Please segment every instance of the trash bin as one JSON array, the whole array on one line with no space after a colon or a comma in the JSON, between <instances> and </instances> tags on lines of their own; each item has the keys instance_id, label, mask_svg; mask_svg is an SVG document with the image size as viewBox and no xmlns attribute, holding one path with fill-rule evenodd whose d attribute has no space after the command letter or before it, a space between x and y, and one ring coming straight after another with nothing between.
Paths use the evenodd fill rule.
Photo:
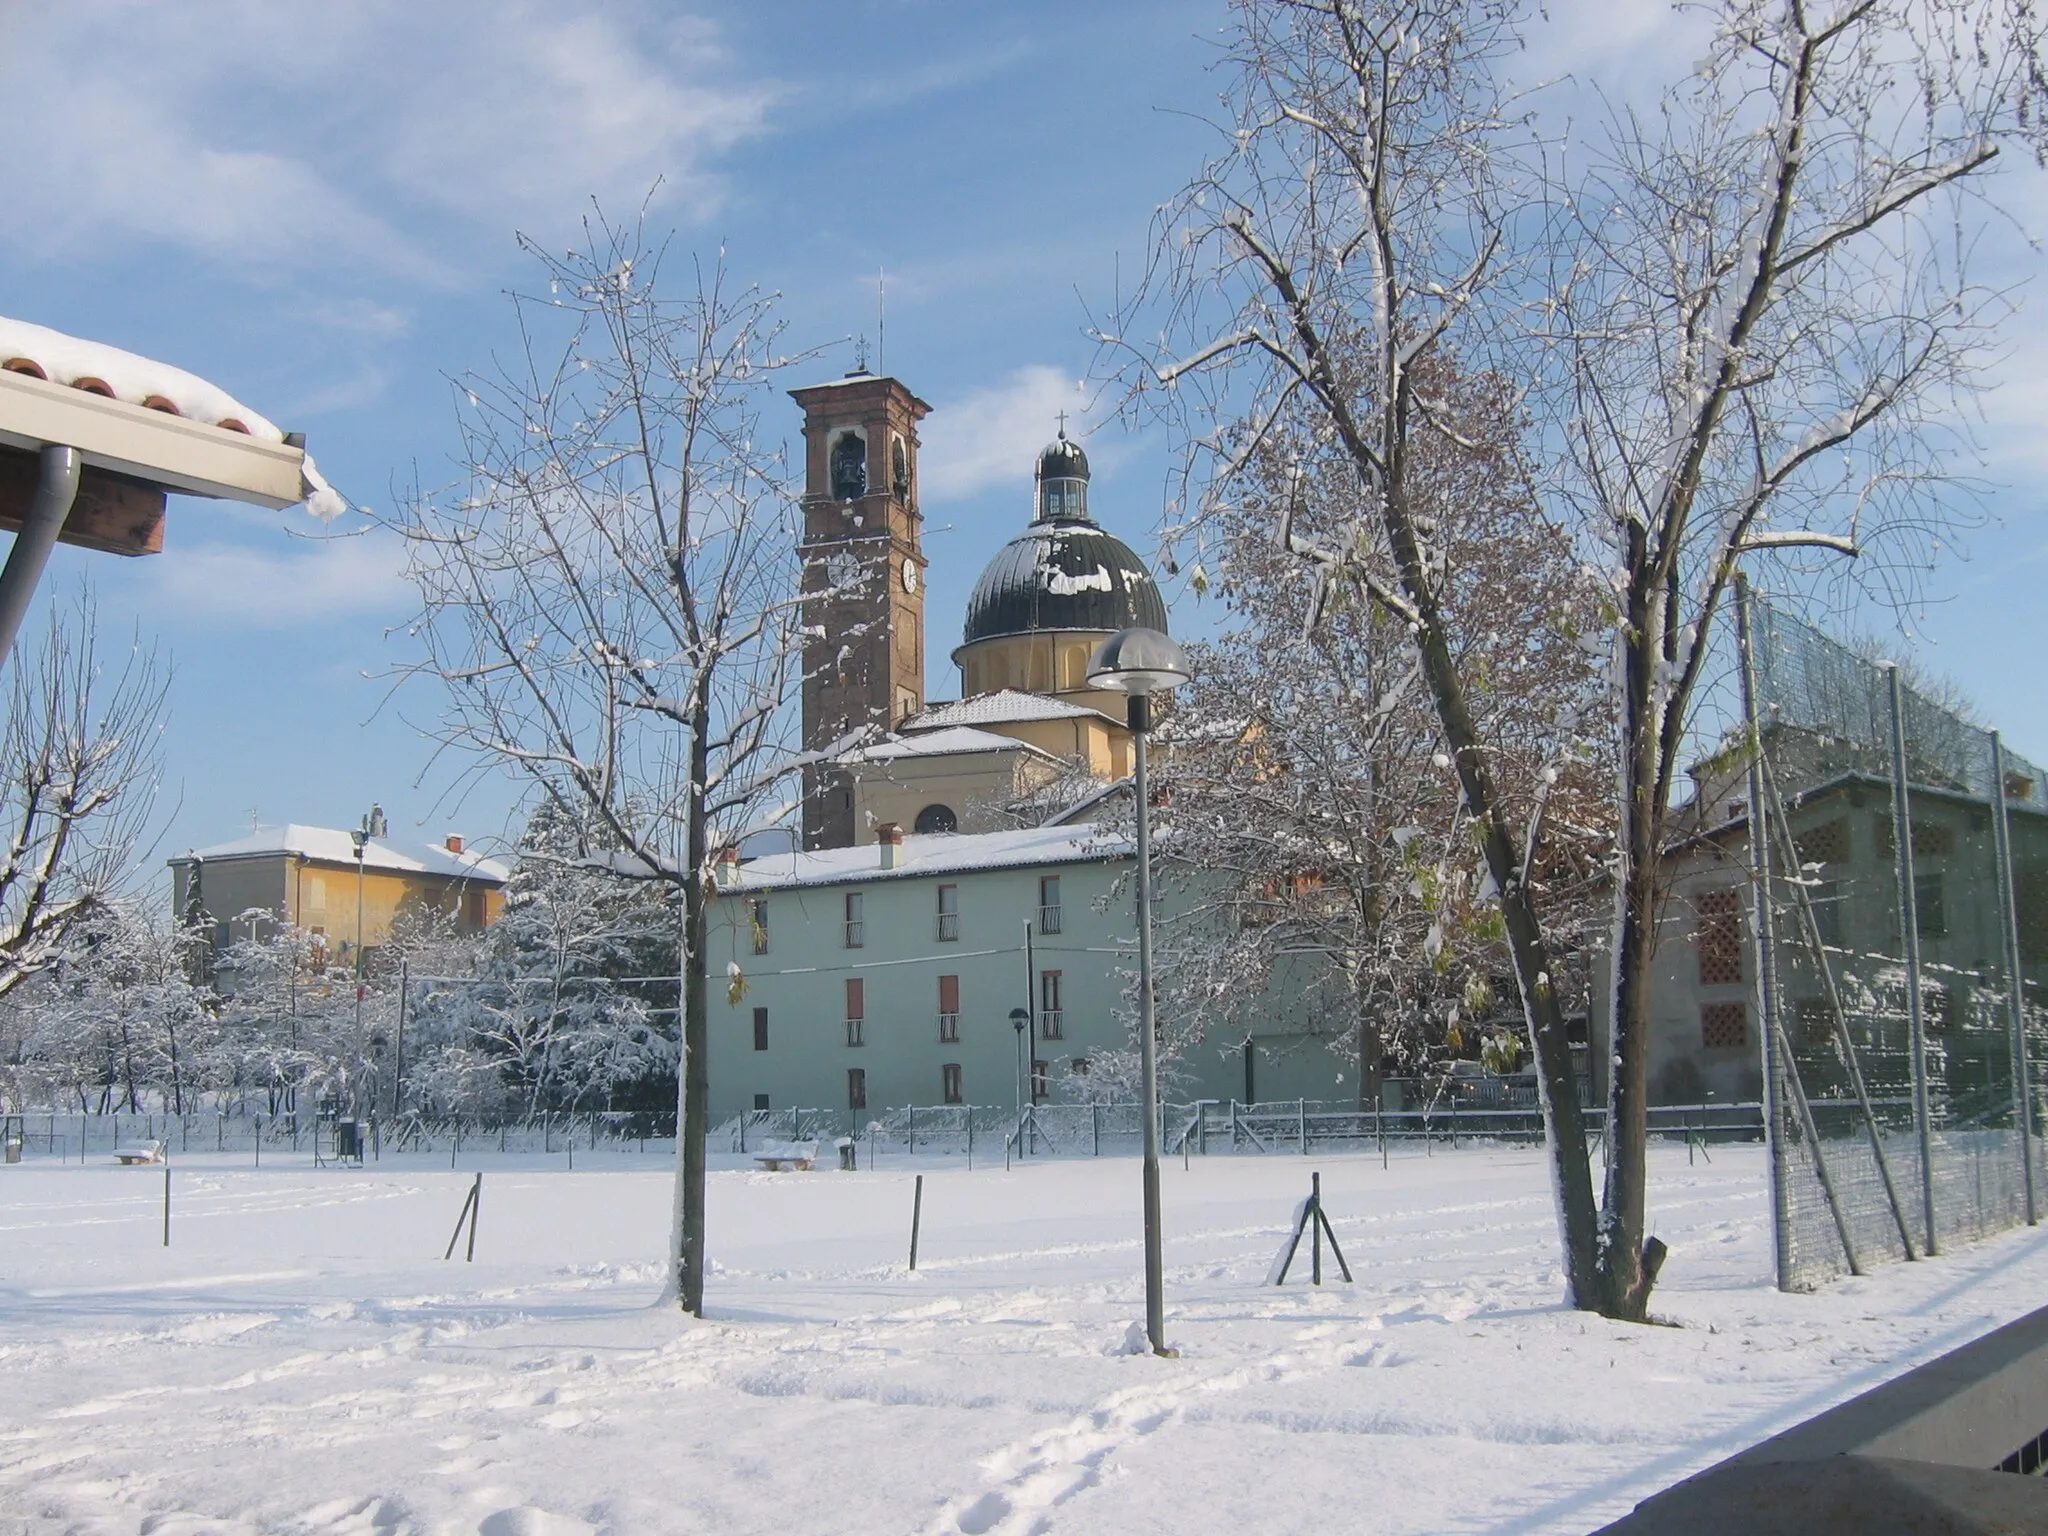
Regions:
<instances>
[{"instance_id":1,"label":"trash bin","mask_svg":"<svg viewBox=\"0 0 2048 1536\"><path fill-rule=\"evenodd\" d=\"M358 1121L351 1120L337 1120L334 1128L335 1156L336 1160L351 1160L361 1163L363 1156L362 1139Z\"/></svg>"},{"instance_id":2,"label":"trash bin","mask_svg":"<svg viewBox=\"0 0 2048 1536\"><path fill-rule=\"evenodd\" d=\"M840 1137L836 1141L839 1157L839 1166L842 1171L856 1171L856 1142L850 1137Z\"/></svg>"},{"instance_id":3,"label":"trash bin","mask_svg":"<svg viewBox=\"0 0 2048 1536\"><path fill-rule=\"evenodd\" d=\"M6 1164L17 1164L21 1162L23 1142L20 1137L8 1137L4 1143L4 1160Z\"/></svg>"}]
</instances>

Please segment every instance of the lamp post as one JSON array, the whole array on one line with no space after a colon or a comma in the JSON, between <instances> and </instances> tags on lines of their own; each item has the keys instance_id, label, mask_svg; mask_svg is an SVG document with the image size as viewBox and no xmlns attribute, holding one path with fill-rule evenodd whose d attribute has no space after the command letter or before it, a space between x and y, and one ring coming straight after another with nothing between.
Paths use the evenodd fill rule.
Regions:
<instances>
[{"instance_id":1,"label":"lamp post","mask_svg":"<svg viewBox=\"0 0 2048 1536\"><path fill-rule=\"evenodd\" d=\"M1029 1011L1025 1008L1013 1008L1009 1016L1017 1039L1018 1066L1016 1082L1016 1109L1018 1125L1021 1129L1024 1100L1025 1050L1024 1037L1030 1021Z\"/></svg>"},{"instance_id":2,"label":"lamp post","mask_svg":"<svg viewBox=\"0 0 2048 1536\"><path fill-rule=\"evenodd\" d=\"M1152 724L1150 698L1185 683L1189 677L1185 655L1165 633L1137 626L1117 632L1104 641L1091 658L1087 679L1090 686L1128 694L1128 720L1134 743L1134 786L1138 872L1139 1015L1143 1130L1143 1211L1147 1337L1155 1355L1172 1355L1164 1339L1156 1022L1152 980L1150 836L1146 736Z\"/></svg>"},{"instance_id":3,"label":"lamp post","mask_svg":"<svg viewBox=\"0 0 2048 1536\"><path fill-rule=\"evenodd\" d=\"M358 908L355 941L355 1003L354 1018L358 1047L362 1037L362 1017L364 997L364 877L366 848L371 839L387 835L387 824L381 805L373 803L371 810L363 819L359 828L350 830L358 872Z\"/></svg>"}]
</instances>

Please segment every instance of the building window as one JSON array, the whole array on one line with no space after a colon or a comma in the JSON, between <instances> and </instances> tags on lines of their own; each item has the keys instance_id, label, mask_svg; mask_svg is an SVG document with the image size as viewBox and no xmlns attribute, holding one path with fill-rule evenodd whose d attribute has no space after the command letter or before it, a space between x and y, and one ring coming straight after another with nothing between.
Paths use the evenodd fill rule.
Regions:
<instances>
[{"instance_id":1,"label":"building window","mask_svg":"<svg viewBox=\"0 0 2048 1536\"><path fill-rule=\"evenodd\" d=\"M919 834L948 834L958 831L958 815L947 805L935 803L922 808L914 819L913 831Z\"/></svg>"},{"instance_id":2,"label":"building window","mask_svg":"<svg viewBox=\"0 0 2048 1536\"><path fill-rule=\"evenodd\" d=\"M1040 972L1040 1009L1039 1038L1047 1040L1063 1039L1062 972L1055 970Z\"/></svg>"},{"instance_id":3,"label":"building window","mask_svg":"<svg viewBox=\"0 0 2048 1536\"><path fill-rule=\"evenodd\" d=\"M1704 1003L1700 1011L1702 1049L1713 1050L1747 1047L1746 1005L1742 1002Z\"/></svg>"},{"instance_id":4,"label":"building window","mask_svg":"<svg viewBox=\"0 0 2048 1536\"><path fill-rule=\"evenodd\" d=\"M1808 897L1820 943L1831 948L1840 948L1843 942L1842 906L1844 895L1840 883L1832 880L1815 881L1808 889Z\"/></svg>"},{"instance_id":5,"label":"building window","mask_svg":"<svg viewBox=\"0 0 2048 1536\"><path fill-rule=\"evenodd\" d=\"M953 942L958 940L959 932L958 887L952 884L942 884L937 887L936 900L937 940L941 942Z\"/></svg>"},{"instance_id":6,"label":"building window","mask_svg":"<svg viewBox=\"0 0 2048 1536\"><path fill-rule=\"evenodd\" d=\"M1839 817L1794 833L1794 846L1800 862L1807 865L1849 862L1851 855L1850 829L1847 817Z\"/></svg>"},{"instance_id":7,"label":"building window","mask_svg":"<svg viewBox=\"0 0 2048 1536\"><path fill-rule=\"evenodd\" d=\"M849 1068L847 1074L848 1100L849 1110L866 1110L867 1104L865 1070L860 1068Z\"/></svg>"},{"instance_id":8,"label":"building window","mask_svg":"<svg viewBox=\"0 0 2048 1536\"><path fill-rule=\"evenodd\" d=\"M1031 1061L1031 1098L1034 1103L1040 1102L1048 1098L1050 1066L1049 1062L1041 1059Z\"/></svg>"},{"instance_id":9,"label":"building window","mask_svg":"<svg viewBox=\"0 0 2048 1536\"><path fill-rule=\"evenodd\" d=\"M753 1049L758 1052L768 1051L769 1010L765 1007L756 1007L752 1010L753 1028Z\"/></svg>"},{"instance_id":10,"label":"building window","mask_svg":"<svg viewBox=\"0 0 2048 1536\"><path fill-rule=\"evenodd\" d=\"M848 978L845 982L845 1026L846 1044L851 1047L864 1045L864 981L860 978Z\"/></svg>"},{"instance_id":11,"label":"building window","mask_svg":"<svg viewBox=\"0 0 2048 1536\"><path fill-rule=\"evenodd\" d=\"M941 1043L956 1043L959 1038L959 979L957 975L943 975L938 978L938 1035Z\"/></svg>"},{"instance_id":12,"label":"building window","mask_svg":"<svg viewBox=\"0 0 2048 1536\"><path fill-rule=\"evenodd\" d=\"M863 892L853 891L844 894L844 948L864 948Z\"/></svg>"},{"instance_id":13,"label":"building window","mask_svg":"<svg viewBox=\"0 0 2048 1536\"><path fill-rule=\"evenodd\" d=\"M753 1096L753 1107L756 1112L768 1112L770 1108L770 1099L768 1094L758 1093Z\"/></svg>"},{"instance_id":14,"label":"building window","mask_svg":"<svg viewBox=\"0 0 2048 1536\"><path fill-rule=\"evenodd\" d=\"M1696 943L1699 984L1704 985L1739 984L1743 978L1741 935L1737 892L1731 888L1698 894L1694 899L1697 922Z\"/></svg>"},{"instance_id":15,"label":"building window","mask_svg":"<svg viewBox=\"0 0 2048 1536\"><path fill-rule=\"evenodd\" d=\"M963 1103L961 1066L956 1063L944 1063L941 1068L942 1084L942 1100L945 1104L954 1105Z\"/></svg>"},{"instance_id":16,"label":"building window","mask_svg":"<svg viewBox=\"0 0 2048 1536\"><path fill-rule=\"evenodd\" d=\"M1056 935L1062 932L1062 918L1059 876L1042 876L1039 882L1038 932L1042 935Z\"/></svg>"},{"instance_id":17,"label":"building window","mask_svg":"<svg viewBox=\"0 0 2048 1536\"><path fill-rule=\"evenodd\" d=\"M1798 1027L1797 1035L1801 1048L1810 1051L1824 1051L1835 1043L1836 1035L1832 1010L1824 997L1795 998L1792 1003L1792 1015Z\"/></svg>"},{"instance_id":18,"label":"building window","mask_svg":"<svg viewBox=\"0 0 2048 1536\"><path fill-rule=\"evenodd\" d=\"M1943 937L1947 931L1944 894L1944 878L1940 871L1916 872L1914 882L1916 908L1915 919L1918 936L1923 939Z\"/></svg>"},{"instance_id":19,"label":"building window","mask_svg":"<svg viewBox=\"0 0 2048 1536\"><path fill-rule=\"evenodd\" d=\"M770 953L770 934L768 922L768 905L765 898L755 898L749 901L749 915L753 954L764 955Z\"/></svg>"}]
</instances>

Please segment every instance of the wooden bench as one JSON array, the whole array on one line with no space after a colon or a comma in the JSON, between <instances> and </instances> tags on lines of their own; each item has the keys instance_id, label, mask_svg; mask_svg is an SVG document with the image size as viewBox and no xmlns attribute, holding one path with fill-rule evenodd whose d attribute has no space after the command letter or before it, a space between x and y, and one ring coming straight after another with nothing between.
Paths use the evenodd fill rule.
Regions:
<instances>
[{"instance_id":1,"label":"wooden bench","mask_svg":"<svg viewBox=\"0 0 2048 1536\"><path fill-rule=\"evenodd\" d=\"M113 1156L122 1165L131 1166L162 1163L165 1159L165 1148L161 1141L152 1140L118 1146L113 1151Z\"/></svg>"},{"instance_id":2,"label":"wooden bench","mask_svg":"<svg viewBox=\"0 0 2048 1536\"><path fill-rule=\"evenodd\" d=\"M754 1155L754 1160L767 1170L777 1172L789 1169L809 1172L813 1169L818 1148L816 1142L766 1148Z\"/></svg>"}]
</instances>

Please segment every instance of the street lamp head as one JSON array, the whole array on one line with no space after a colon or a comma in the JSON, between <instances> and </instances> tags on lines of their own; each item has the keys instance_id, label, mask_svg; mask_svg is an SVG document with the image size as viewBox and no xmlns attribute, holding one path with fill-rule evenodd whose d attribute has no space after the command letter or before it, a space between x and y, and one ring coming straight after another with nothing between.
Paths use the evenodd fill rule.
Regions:
<instances>
[{"instance_id":1,"label":"street lamp head","mask_svg":"<svg viewBox=\"0 0 2048 1536\"><path fill-rule=\"evenodd\" d=\"M1029 1023L1029 1011L1021 1007L1011 1009L1009 1017L1011 1022L1016 1031L1021 1035Z\"/></svg>"},{"instance_id":2,"label":"street lamp head","mask_svg":"<svg viewBox=\"0 0 2048 1536\"><path fill-rule=\"evenodd\" d=\"M1103 641L1090 658L1087 675L1088 686L1142 696L1168 691L1189 681L1190 675L1184 652L1170 637L1160 631L1144 627L1124 628Z\"/></svg>"}]
</instances>

